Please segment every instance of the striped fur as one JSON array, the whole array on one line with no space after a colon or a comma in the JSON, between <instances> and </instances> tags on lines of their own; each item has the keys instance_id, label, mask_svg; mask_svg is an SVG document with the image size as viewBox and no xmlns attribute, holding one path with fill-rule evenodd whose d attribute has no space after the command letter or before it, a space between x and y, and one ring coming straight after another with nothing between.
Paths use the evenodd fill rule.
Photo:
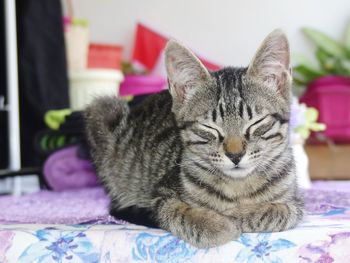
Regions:
<instances>
[{"instance_id":1,"label":"striped fur","mask_svg":"<svg viewBox=\"0 0 350 263\"><path fill-rule=\"evenodd\" d=\"M85 114L87 135L99 177L105 186L111 199L110 211L112 215L124 218L132 222L165 229L195 246L203 248L217 246L239 237L242 232L281 231L294 227L303 217L303 202L297 187L293 157L288 141L288 128L290 87L288 42L280 31L274 31L264 42L248 68L225 68L216 72L209 72L190 51L173 41L167 44L166 61L169 80L169 90L152 96L131 111L122 101L107 97L98 98L86 109ZM270 47L277 44L286 50Z\"/></svg>"}]
</instances>

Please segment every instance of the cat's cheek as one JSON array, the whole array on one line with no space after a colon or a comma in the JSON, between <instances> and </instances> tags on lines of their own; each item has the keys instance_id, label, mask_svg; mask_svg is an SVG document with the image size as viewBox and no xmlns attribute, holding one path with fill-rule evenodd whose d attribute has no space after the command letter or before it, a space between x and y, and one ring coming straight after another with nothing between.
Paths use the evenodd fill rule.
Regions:
<instances>
[{"instance_id":1,"label":"cat's cheek","mask_svg":"<svg viewBox=\"0 0 350 263\"><path fill-rule=\"evenodd\" d=\"M249 170L254 170L256 168L257 164L257 163L261 161L261 155L259 150L259 153L255 153L253 152L245 155L242 159L240 165L242 168L251 169Z\"/></svg>"}]
</instances>

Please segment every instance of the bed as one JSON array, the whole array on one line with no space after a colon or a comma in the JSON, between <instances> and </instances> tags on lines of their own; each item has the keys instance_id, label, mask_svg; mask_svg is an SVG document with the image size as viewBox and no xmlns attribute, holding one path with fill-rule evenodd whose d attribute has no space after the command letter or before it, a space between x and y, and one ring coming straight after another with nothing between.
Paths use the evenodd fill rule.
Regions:
<instances>
[{"instance_id":1,"label":"bed","mask_svg":"<svg viewBox=\"0 0 350 263\"><path fill-rule=\"evenodd\" d=\"M160 262L302 262L350 262L350 182L314 182L312 189L305 190L307 217L296 229L277 233L250 233L242 234L240 238L220 247L208 249L197 249L162 230L133 225L109 216L107 212L108 200L103 190L99 187L60 192L45 191L20 197L6 196L0 197L0 262Z\"/></svg>"}]
</instances>

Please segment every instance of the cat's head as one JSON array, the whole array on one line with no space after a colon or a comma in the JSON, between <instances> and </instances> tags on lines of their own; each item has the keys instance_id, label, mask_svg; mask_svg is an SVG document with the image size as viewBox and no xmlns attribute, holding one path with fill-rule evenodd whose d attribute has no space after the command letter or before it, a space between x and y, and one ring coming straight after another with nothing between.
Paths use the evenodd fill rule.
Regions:
<instances>
[{"instance_id":1,"label":"cat's head","mask_svg":"<svg viewBox=\"0 0 350 263\"><path fill-rule=\"evenodd\" d=\"M279 30L275 30L267 36L247 68L236 68L230 67L214 72L209 72L192 52L177 42L172 40L168 42L166 49L166 65L169 83L169 89L173 99L172 109L182 130L181 134L185 144L187 157L213 172L222 173L233 178L244 178L256 170L266 171L270 168L270 164L285 150L288 143L288 125L292 78L289 65L290 59L289 45L286 36Z\"/></svg>"}]
</instances>

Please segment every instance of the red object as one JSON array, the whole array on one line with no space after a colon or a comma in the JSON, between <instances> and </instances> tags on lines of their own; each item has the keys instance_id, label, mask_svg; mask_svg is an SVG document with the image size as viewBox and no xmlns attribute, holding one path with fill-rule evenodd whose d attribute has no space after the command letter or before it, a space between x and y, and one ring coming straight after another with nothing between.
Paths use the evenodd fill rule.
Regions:
<instances>
[{"instance_id":1,"label":"red object","mask_svg":"<svg viewBox=\"0 0 350 263\"><path fill-rule=\"evenodd\" d=\"M165 47L168 40L168 38L147 27L144 25L139 23L137 26L136 34L133 53L132 59L137 62L141 64L146 68L151 71L152 71L158 62ZM199 58L202 63L210 70L217 70L222 67L218 65L200 57Z\"/></svg>"},{"instance_id":2,"label":"red object","mask_svg":"<svg viewBox=\"0 0 350 263\"><path fill-rule=\"evenodd\" d=\"M157 33L151 29L139 23L137 26L133 52L132 58L146 67L149 70L153 69L159 58L160 54L165 47L167 40L165 37Z\"/></svg>"},{"instance_id":3,"label":"red object","mask_svg":"<svg viewBox=\"0 0 350 263\"><path fill-rule=\"evenodd\" d=\"M120 70L121 66L122 52L122 46L102 44L92 43L89 45L88 64L88 68L104 68L115 69Z\"/></svg>"},{"instance_id":4,"label":"red object","mask_svg":"<svg viewBox=\"0 0 350 263\"><path fill-rule=\"evenodd\" d=\"M336 142L350 142L350 78L341 76L326 76L317 79L308 85L308 87L305 93L300 100L310 106L317 108L319 111L319 122L325 123L327 126L325 133L326 136L332 139Z\"/></svg>"},{"instance_id":5,"label":"red object","mask_svg":"<svg viewBox=\"0 0 350 263\"><path fill-rule=\"evenodd\" d=\"M124 81L121 83L119 93L121 96L134 95L132 96L138 95L155 93L159 92L163 90L166 84L166 80L162 77L158 76L144 75L126 75Z\"/></svg>"}]
</instances>

